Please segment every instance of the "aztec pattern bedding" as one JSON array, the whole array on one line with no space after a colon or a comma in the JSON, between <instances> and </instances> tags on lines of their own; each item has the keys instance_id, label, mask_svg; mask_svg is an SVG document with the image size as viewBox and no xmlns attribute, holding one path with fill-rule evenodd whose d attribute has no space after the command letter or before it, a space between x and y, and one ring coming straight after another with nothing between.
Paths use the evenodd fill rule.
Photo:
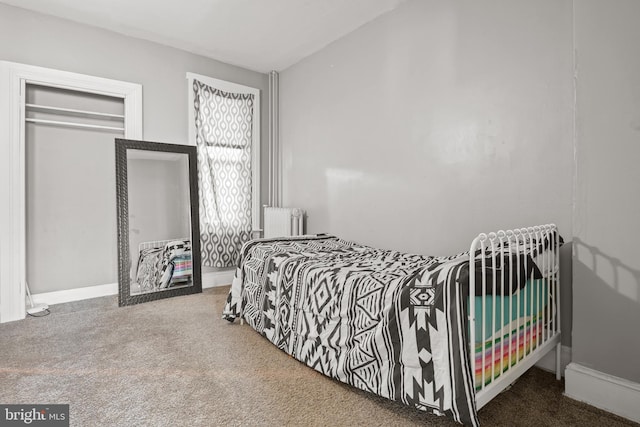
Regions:
<instances>
[{"instance_id":1,"label":"aztec pattern bedding","mask_svg":"<svg viewBox=\"0 0 640 427\"><path fill-rule=\"evenodd\" d=\"M257 331L287 353L321 373L359 388L439 415L446 414L467 425L478 425L474 393L468 359L464 289L460 289L458 279L464 266L468 266L468 255L462 254L451 257L428 257L381 250L359 245L330 236L305 237L282 240L257 240L249 242L242 249L240 263L224 311L224 317L231 322L240 315Z\"/></svg>"},{"instance_id":2,"label":"aztec pattern bedding","mask_svg":"<svg viewBox=\"0 0 640 427\"><path fill-rule=\"evenodd\" d=\"M230 322L241 316L257 331L282 350L325 375L378 395L439 415L447 415L466 425L478 425L467 335L468 331L469 252L449 257L430 257L377 249L348 242L332 236L319 235L249 241L244 246L222 316ZM534 269L520 274L513 270L513 289L495 297L496 302L509 299L510 292L526 288L528 276L538 280L542 275L532 261ZM478 342L473 356L481 360L482 334L476 334ZM485 381L492 379L489 365L486 375ZM481 361L474 375L482 374ZM506 312L503 326L510 325ZM531 261L533 253L521 254ZM513 345L504 347L507 352L515 349Z\"/></svg>"}]
</instances>

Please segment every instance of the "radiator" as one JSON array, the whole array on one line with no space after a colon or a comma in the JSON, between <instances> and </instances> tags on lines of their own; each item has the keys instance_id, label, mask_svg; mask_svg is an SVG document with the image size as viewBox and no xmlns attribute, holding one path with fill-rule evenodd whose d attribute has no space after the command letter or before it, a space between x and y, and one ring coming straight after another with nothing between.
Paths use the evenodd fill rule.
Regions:
<instances>
[{"instance_id":1,"label":"radiator","mask_svg":"<svg viewBox=\"0 0 640 427\"><path fill-rule=\"evenodd\" d=\"M264 207L264 238L295 236L302 235L303 233L303 212L301 209L293 208Z\"/></svg>"}]
</instances>

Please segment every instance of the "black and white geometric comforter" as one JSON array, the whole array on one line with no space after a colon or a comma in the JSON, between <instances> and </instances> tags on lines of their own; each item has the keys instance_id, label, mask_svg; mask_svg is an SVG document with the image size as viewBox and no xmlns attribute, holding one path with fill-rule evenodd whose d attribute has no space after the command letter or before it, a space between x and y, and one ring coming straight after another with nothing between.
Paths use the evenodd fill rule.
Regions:
<instances>
[{"instance_id":1,"label":"black and white geometric comforter","mask_svg":"<svg viewBox=\"0 0 640 427\"><path fill-rule=\"evenodd\" d=\"M439 415L445 414L466 425L478 426L474 392L468 359L469 355L466 333L466 310L468 285L459 279L463 275L468 277L468 253L450 257L429 257L376 249L341 240L332 236L302 236L285 239L258 239L245 244L223 315L229 321L242 316L253 328L281 349L307 365L328 376L381 396Z\"/></svg>"}]
</instances>

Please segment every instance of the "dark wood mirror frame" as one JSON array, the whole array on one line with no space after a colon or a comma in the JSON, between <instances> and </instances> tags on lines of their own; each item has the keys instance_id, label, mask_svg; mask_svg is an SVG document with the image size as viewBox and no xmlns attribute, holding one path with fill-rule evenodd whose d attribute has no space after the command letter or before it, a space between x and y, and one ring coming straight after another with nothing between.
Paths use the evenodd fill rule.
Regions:
<instances>
[{"instance_id":1,"label":"dark wood mirror frame","mask_svg":"<svg viewBox=\"0 0 640 427\"><path fill-rule=\"evenodd\" d=\"M166 298L202 292L200 248L199 213L197 163L197 150L195 146L191 146L124 139L116 139L116 186L117 208L118 250L119 306L126 306ZM193 285L185 287L135 295L131 295L130 290L131 282L130 273L129 210L127 168L127 150L140 150L173 153L187 153L189 166L189 193L190 197L192 272Z\"/></svg>"}]
</instances>

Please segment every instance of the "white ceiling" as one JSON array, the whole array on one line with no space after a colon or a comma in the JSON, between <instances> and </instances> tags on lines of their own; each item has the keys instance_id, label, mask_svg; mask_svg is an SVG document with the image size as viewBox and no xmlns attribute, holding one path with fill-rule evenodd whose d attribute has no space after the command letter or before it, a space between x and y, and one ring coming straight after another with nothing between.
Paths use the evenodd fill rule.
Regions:
<instances>
[{"instance_id":1,"label":"white ceiling","mask_svg":"<svg viewBox=\"0 0 640 427\"><path fill-rule=\"evenodd\" d=\"M393 9L406 0L129 0L0 0L0 2L111 30L123 34L156 42L257 71L283 70L364 24Z\"/></svg>"}]
</instances>

